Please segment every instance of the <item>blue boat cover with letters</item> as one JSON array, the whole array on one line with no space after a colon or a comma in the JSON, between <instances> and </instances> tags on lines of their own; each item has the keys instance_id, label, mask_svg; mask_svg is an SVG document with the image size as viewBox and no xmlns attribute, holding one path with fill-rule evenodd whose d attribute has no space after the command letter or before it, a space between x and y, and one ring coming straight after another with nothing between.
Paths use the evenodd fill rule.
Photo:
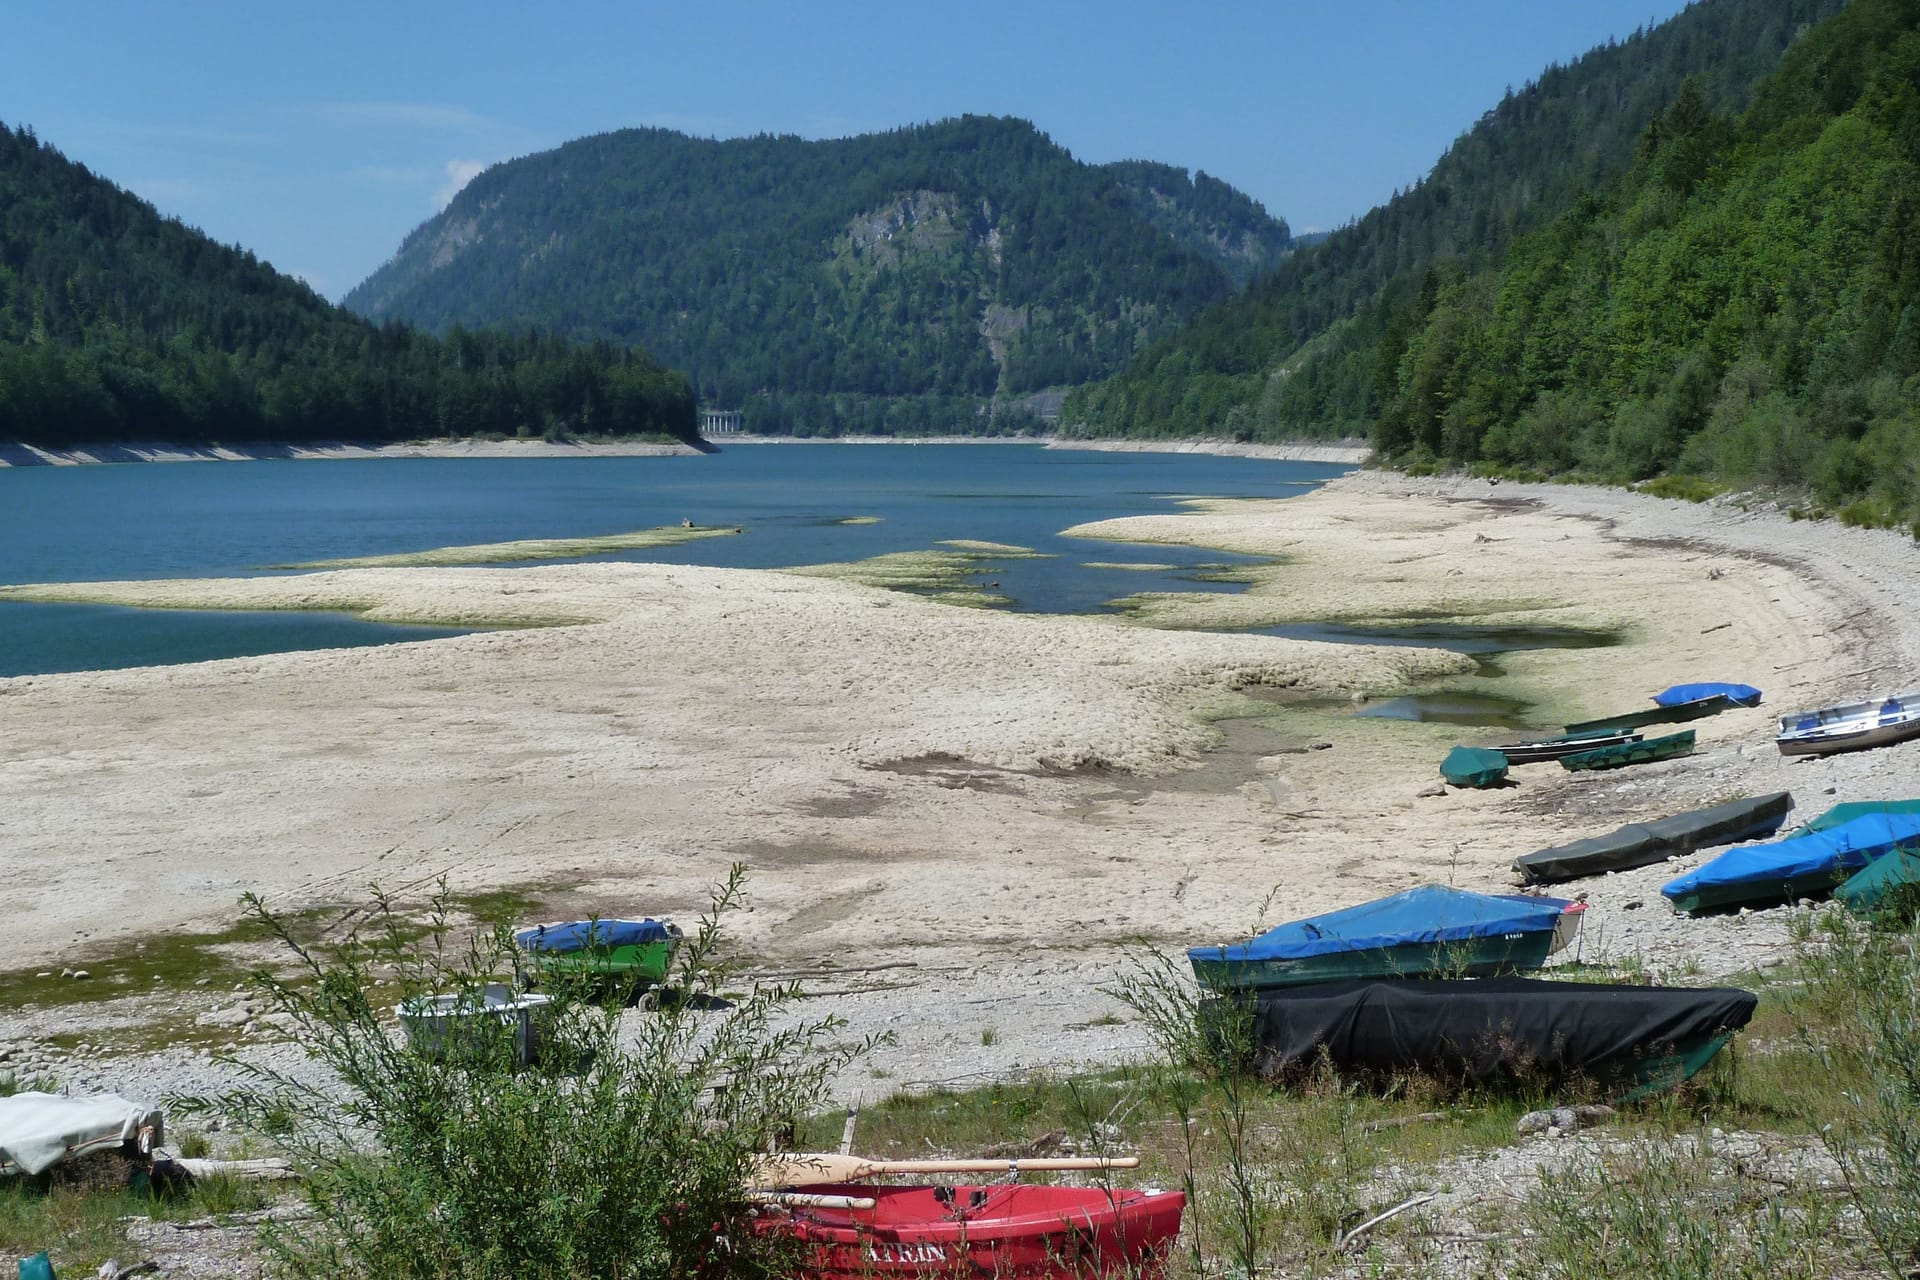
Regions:
<instances>
[{"instance_id":1,"label":"blue boat cover with letters","mask_svg":"<svg viewBox=\"0 0 1920 1280\"><path fill-rule=\"evenodd\" d=\"M1705 682L1676 685L1654 696L1654 701L1661 707L1673 707L1722 696L1739 706L1755 706L1762 699L1762 691L1750 685L1720 682Z\"/></svg>"},{"instance_id":2,"label":"blue boat cover with letters","mask_svg":"<svg viewBox=\"0 0 1920 1280\"><path fill-rule=\"evenodd\" d=\"M1760 890L1775 889L1797 879L1829 873L1838 880L1841 872L1855 872L1880 855L1900 847L1920 848L1920 814L1879 812L1868 814L1825 830L1772 843L1735 847L1694 871L1673 880L1661 890L1671 900L1708 889L1750 885Z\"/></svg>"},{"instance_id":3,"label":"blue boat cover with letters","mask_svg":"<svg viewBox=\"0 0 1920 1280\"><path fill-rule=\"evenodd\" d=\"M640 921L616 920L588 920L541 926L515 934L515 941L525 950L564 953L598 948L608 950L619 947L667 940L671 936L665 925L650 918Z\"/></svg>"},{"instance_id":4,"label":"blue boat cover with letters","mask_svg":"<svg viewBox=\"0 0 1920 1280\"><path fill-rule=\"evenodd\" d=\"M1282 925L1243 944L1190 948L1189 957L1222 962L1292 959L1415 944L1440 943L1529 932L1551 931L1570 902L1556 898L1521 895L1486 895L1430 884L1357 906Z\"/></svg>"}]
</instances>

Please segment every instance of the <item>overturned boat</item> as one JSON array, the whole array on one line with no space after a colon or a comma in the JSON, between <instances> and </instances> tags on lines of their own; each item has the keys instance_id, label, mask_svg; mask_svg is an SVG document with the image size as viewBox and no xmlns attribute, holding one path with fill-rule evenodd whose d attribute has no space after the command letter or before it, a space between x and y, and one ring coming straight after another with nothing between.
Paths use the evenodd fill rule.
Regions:
<instances>
[{"instance_id":1,"label":"overturned boat","mask_svg":"<svg viewBox=\"0 0 1920 1280\"><path fill-rule=\"evenodd\" d=\"M1473 980L1361 980L1261 992L1249 1005L1239 1006L1237 1027L1225 1000L1212 1002L1225 1035L1241 1034L1259 1074L1280 1081L1311 1073L1324 1063L1343 1074L1371 1076L1417 1073L1449 1081L1532 1083L1582 1077L1604 1092L1635 1098L1670 1087L1698 1072L1753 1015L1758 998L1744 990L1675 988L1566 982L1516 977Z\"/></svg>"},{"instance_id":2,"label":"overturned boat","mask_svg":"<svg viewBox=\"0 0 1920 1280\"><path fill-rule=\"evenodd\" d=\"M1690 754L1695 746L1695 731L1686 730L1681 733L1588 750L1561 756L1559 762L1563 768L1572 771L1597 771L1653 762Z\"/></svg>"},{"instance_id":3,"label":"overturned boat","mask_svg":"<svg viewBox=\"0 0 1920 1280\"><path fill-rule=\"evenodd\" d=\"M1872 748L1920 736L1920 691L1780 717L1776 745L1784 756L1819 755Z\"/></svg>"},{"instance_id":4,"label":"overturned boat","mask_svg":"<svg viewBox=\"0 0 1920 1280\"><path fill-rule=\"evenodd\" d=\"M1920 851L1920 814L1879 812L1866 814L1825 830L1776 842L1734 848L1697 869L1669 882L1661 891L1679 911L1690 913L1774 905L1804 897L1823 897L1876 858L1895 851Z\"/></svg>"},{"instance_id":5,"label":"overturned boat","mask_svg":"<svg viewBox=\"0 0 1920 1280\"><path fill-rule=\"evenodd\" d=\"M1243 943L1194 947L1187 954L1199 984L1218 992L1258 990L1355 978L1485 975L1533 970L1573 940L1584 917L1584 905L1556 898L1522 895L1488 895L1430 884L1353 907L1285 924Z\"/></svg>"},{"instance_id":6,"label":"overturned boat","mask_svg":"<svg viewBox=\"0 0 1920 1280\"><path fill-rule=\"evenodd\" d=\"M1762 838L1776 832L1793 806L1792 794L1781 791L1690 811L1652 822L1627 824L1609 833L1529 853L1516 859L1513 867L1530 883L1557 882L1645 866L1700 849Z\"/></svg>"},{"instance_id":7,"label":"overturned boat","mask_svg":"<svg viewBox=\"0 0 1920 1280\"><path fill-rule=\"evenodd\" d=\"M1154 1278L1163 1275L1166 1256L1178 1234L1185 1198L1183 1193L1004 1183L986 1186L832 1184L808 1187L802 1203L762 1208L752 1228L761 1235L789 1239L798 1247L798 1273L812 1280L875 1280L880 1277L1005 1277L1009 1280L1087 1280L1094 1277Z\"/></svg>"}]
</instances>

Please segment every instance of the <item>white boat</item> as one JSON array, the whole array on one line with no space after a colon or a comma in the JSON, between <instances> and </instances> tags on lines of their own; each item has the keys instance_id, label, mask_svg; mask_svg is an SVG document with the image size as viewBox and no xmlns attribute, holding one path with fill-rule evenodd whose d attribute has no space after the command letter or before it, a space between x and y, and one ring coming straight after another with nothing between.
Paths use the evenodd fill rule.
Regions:
<instances>
[{"instance_id":1,"label":"white boat","mask_svg":"<svg viewBox=\"0 0 1920 1280\"><path fill-rule=\"evenodd\" d=\"M1776 743L1782 755L1819 755L1881 746L1920 735L1920 691L1902 694L1781 717Z\"/></svg>"},{"instance_id":2,"label":"white boat","mask_svg":"<svg viewBox=\"0 0 1920 1280\"><path fill-rule=\"evenodd\" d=\"M538 1058L552 998L544 994L521 993L504 984L488 984L477 1001L473 997L454 994L423 997L394 1007L412 1048L437 1059L463 1047L485 1049L487 1040L470 1038L486 1019L512 1030L514 1057L524 1066Z\"/></svg>"}]
</instances>

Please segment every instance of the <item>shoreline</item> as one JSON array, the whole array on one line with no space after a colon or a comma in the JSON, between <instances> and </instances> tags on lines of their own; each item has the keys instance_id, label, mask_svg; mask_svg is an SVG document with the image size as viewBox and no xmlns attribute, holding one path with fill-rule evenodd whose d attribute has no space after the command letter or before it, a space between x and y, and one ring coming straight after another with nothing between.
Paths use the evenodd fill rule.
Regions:
<instances>
[{"instance_id":1,"label":"shoreline","mask_svg":"<svg viewBox=\"0 0 1920 1280\"><path fill-rule=\"evenodd\" d=\"M16 747L0 767L0 873L16 886L28 925L3 942L0 967L87 965L101 1000L0 1012L0 1041L45 1060L44 1039L63 1031L197 1016L232 997L168 986L159 1016L135 943L227 926L245 889L288 911L361 901L371 880L411 895L446 873L459 893L524 891L546 919L590 912L690 916L731 861L751 866L751 911L731 921L733 943L761 972L796 973L857 1034L891 1028L901 1037L855 1086L877 1094L940 1080L1098 1063L1141 1048L1145 1031L1099 987L1145 938L1175 948L1244 934L1259 886L1283 886L1287 916L1312 914L1427 881L1502 892L1515 854L1742 794L1791 789L1800 821L1841 800L1920 793L1920 750L1895 748L1790 764L1772 749L1772 716L1833 701L1920 659L1920 626L1902 606L1915 552L1903 537L1618 491L1355 472L1300 498L1198 502L1179 513L1102 522L1098 536L1219 546L1285 557L1249 598L1306 617L1519 619L1616 627L1626 639L1612 648L1513 650L1490 676L1456 654L961 610L875 589L754 570L626 563L503 569L362 569L284 578L138 586L182 598L474 609L577 626L179 666L0 680ZM1600 776L1527 765L1503 791L1429 793L1446 747L1501 731L1365 717L1367 704L1410 688L1469 687L1522 697L1541 722L1630 709L1670 682L1747 678L1767 701L1699 722L1694 756ZM1786 911L1692 921L1663 911L1658 885L1710 854L1569 886L1590 896L1583 953L1694 981L1774 964L1791 949ZM105 1051L53 1063L63 1077L131 1088L157 1072L185 1093L206 1087L209 1064ZM234 1035L248 1053L298 1055L297 1046Z\"/></svg>"},{"instance_id":2,"label":"shoreline","mask_svg":"<svg viewBox=\"0 0 1920 1280\"><path fill-rule=\"evenodd\" d=\"M1118 452L1196 453L1255 459L1360 465L1372 452L1363 442L1345 441L1256 444L1220 440L1140 441L1064 439L1052 436L951 436L929 437L863 436L813 437L732 435L703 438L704 448L679 443L629 442L578 443L537 440L434 440L381 444L339 442L302 445L272 443L194 446L162 442L131 442L49 450L16 442L0 442L0 469L22 467L226 461L325 460L380 458L509 458L696 457L737 445L1030 445L1049 449Z\"/></svg>"}]
</instances>

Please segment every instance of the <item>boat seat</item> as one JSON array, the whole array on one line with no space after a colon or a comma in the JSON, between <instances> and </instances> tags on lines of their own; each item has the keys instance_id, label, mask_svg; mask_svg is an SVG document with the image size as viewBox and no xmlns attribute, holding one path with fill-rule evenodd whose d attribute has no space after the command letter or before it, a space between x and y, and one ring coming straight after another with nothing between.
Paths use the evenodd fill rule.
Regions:
<instances>
[{"instance_id":1,"label":"boat seat","mask_svg":"<svg viewBox=\"0 0 1920 1280\"><path fill-rule=\"evenodd\" d=\"M1810 731L1819 727L1819 717L1815 714L1800 716L1795 726L1796 731Z\"/></svg>"}]
</instances>

